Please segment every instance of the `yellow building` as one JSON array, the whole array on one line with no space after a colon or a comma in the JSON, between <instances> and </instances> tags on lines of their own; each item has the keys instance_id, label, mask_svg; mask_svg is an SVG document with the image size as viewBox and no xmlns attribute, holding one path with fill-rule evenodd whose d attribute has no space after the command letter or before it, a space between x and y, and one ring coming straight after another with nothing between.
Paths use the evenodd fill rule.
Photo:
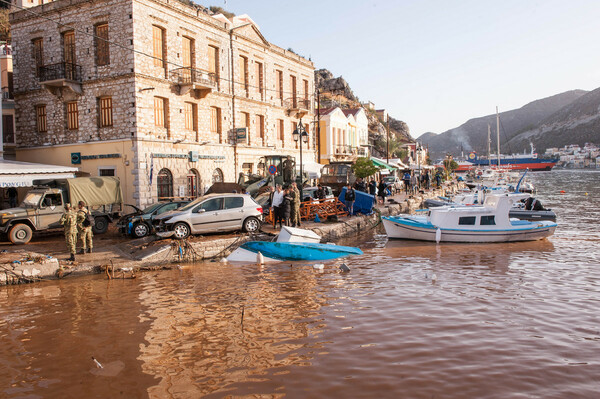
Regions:
<instances>
[{"instance_id":1,"label":"yellow building","mask_svg":"<svg viewBox=\"0 0 600 399\"><path fill-rule=\"evenodd\" d=\"M319 163L324 164L339 162L354 162L359 157L369 157L368 144L368 120L363 108L346 109L342 109L338 107L318 109L320 130L319 151L320 156Z\"/></svg>"}]
</instances>

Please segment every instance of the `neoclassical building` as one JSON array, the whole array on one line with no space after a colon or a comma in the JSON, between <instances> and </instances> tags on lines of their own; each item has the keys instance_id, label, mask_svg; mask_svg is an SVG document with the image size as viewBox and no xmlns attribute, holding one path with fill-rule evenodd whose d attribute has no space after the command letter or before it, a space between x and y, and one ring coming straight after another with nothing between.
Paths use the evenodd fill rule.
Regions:
<instances>
[{"instance_id":1,"label":"neoclassical building","mask_svg":"<svg viewBox=\"0 0 600 399\"><path fill-rule=\"evenodd\" d=\"M320 158L319 163L324 164L336 162L354 162L359 157L370 157L368 142L368 119L363 108L342 109L338 107L331 108L324 108L316 110L319 114L320 132L319 148Z\"/></svg>"},{"instance_id":2,"label":"neoclassical building","mask_svg":"<svg viewBox=\"0 0 600 399\"><path fill-rule=\"evenodd\" d=\"M141 206L172 197L196 197L217 181L236 181L239 174L257 172L261 156L270 155L299 155L299 149L291 134L301 119L309 134L308 144L304 144L304 160L314 161L316 145L314 130L314 67L312 62L266 41L255 22L245 15L228 19L222 15L213 15L201 6L192 6L178 0L57 0L23 10L14 9L10 17L13 41L17 160L79 167L92 175L114 175L121 179L126 201Z\"/></svg>"}]
</instances>

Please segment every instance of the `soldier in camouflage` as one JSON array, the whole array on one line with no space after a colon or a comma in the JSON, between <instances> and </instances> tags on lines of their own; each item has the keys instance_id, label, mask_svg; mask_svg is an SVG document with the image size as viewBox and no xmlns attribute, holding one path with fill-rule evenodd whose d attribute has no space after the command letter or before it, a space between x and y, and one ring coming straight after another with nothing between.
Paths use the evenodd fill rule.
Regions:
<instances>
[{"instance_id":1,"label":"soldier in camouflage","mask_svg":"<svg viewBox=\"0 0 600 399\"><path fill-rule=\"evenodd\" d=\"M71 208L70 204L66 203L65 206L65 212L61 218L60 223L64 226L64 230L67 247L69 250L71 255L69 259L70 261L74 261L75 257L77 237L77 215Z\"/></svg>"},{"instance_id":2,"label":"soldier in camouflage","mask_svg":"<svg viewBox=\"0 0 600 399\"><path fill-rule=\"evenodd\" d=\"M300 197L300 193L295 182L293 182L290 188L290 192L293 193L292 197L291 224L294 227L301 227L300 220L300 204L302 200Z\"/></svg>"},{"instance_id":3,"label":"soldier in camouflage","mask_svg":"<svg viewBox=\"0 0 600 399\"><path fill-rule=\"evenodd\" d=\"M82 254L87 252L92 254L93 244L92 237L93 237L91 225L87 226L84 225L88 215L90 211L85 207L85 203L83 201L79 201L78 205L77 218L77 229L79 234L79 238L82 243L82 248L79 253Z\"/></svg>"}]
</instances>

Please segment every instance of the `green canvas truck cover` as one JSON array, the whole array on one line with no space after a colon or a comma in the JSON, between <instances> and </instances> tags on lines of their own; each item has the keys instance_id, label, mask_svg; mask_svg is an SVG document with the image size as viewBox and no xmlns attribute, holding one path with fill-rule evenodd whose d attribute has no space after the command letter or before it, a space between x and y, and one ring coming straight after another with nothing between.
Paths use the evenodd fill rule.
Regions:
<instances>
[{"instance_id":1,"label":"green canvas truck cover","mask_svg":"<svg viewBox=\"0 0 600 399\"><path fill-rule=\"evenodd\" d=\"M119 204L123 203L120 182L116 177L78 177L80 178L66 179L69 191L69 199L72 205L76 206L79 201L83 201L88 206L97 206L113 204Z\"/></svg>"}]
</instances>

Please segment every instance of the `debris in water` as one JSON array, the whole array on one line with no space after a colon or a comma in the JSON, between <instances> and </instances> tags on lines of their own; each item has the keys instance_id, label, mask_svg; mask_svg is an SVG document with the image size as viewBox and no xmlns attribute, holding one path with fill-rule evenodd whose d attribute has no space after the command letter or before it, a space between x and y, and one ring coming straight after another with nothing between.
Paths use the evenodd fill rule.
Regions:
<instances>
[{"instance_id":1,"label":"debris in water","mask_svg":"<svg viewBox=\"0 0 600 399\"><path fill-rule=\"evenodd\" d=\"M321 270L324 269L324 264L320 263L321 264L314 264L313 267L315 269Z\"/></svg>"},{"instance_id":2,"label":"debris in water","mask_svg":"<svg viewBox=\"0 0 600 399\"><path fill-rule=\"evenodd\" d=\"M103 369L104 368L100 362L94 357L92 356L91 358L94 362L96 364L97 368Z\"/></svg>"},{"instance_id":3,"label":"debris in water","mask_svg":"<svg viewBox=\"0 0 600 399\"><path fill-rule=\"evenodd\" d=\"M340 271L343 272L350 272L350 268L344 263L342 263L339 267Z\"/></svg>"}]
</instances>

